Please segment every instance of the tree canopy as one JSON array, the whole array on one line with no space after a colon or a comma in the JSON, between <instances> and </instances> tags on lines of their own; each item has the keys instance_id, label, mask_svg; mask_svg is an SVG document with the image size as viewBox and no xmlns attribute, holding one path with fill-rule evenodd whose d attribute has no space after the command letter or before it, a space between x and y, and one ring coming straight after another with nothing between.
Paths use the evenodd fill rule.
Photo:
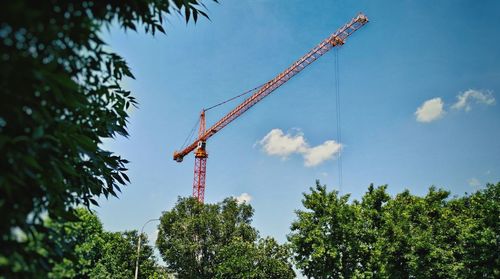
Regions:
<instances>
[{"instance_id":1,"label":"tree canopy","mask_svg":"<svg viewBox=\"0 0 500 279\"><path fill-rule=\"evenodd\" d=\"M126 171L126 160L101 147L102 139L118 135L127 136L128 107L137 105L135 98L120 83L125 78L134 78L124 58L106 48L101 36L102 29L116 23L126 31L142 28L148 33L164 32L164 19L168 14L179 13L185 16L186 22L206 15L201 0L184 0L64 1L60 0L40 1L4 1L0 10L0 93L2 97L0 104L0 152L2 156L0 163L0 214L2 218L0 225L0 274L36 274L50 269L49 259L60 254L49 240L44 240L45 253L25 248L29 240L37 240L36 232L45 232L42 218L46 213L53 219L74 220L73 208L79 205L97 205L96 198L100 196L116 196L121 187L129 181ZM20 231L26 237L18 238Z\"/></svg>"},{"instance_id":2,"label":"tree canopy","mask_svg":"<svg viewBox=\"0 0 500 279\"><path fill-rule=\"evenodd\" d=\"M157 246L168 268L176 273L179 278L294 278L294 273L288 260L289 256L289 250L287 246L278 244L273 238L260 238L256 229L251 226L253 211L252 207L246 203L240 204L233 198L228 198L218 204L202 204L194 198L180 198L172 210L164 212L162 216L157 242Z\"/></svg>"},{"instance_id":3,"label":"tree canopy","mask_svg":"<svg viewBox=\"0 0 500 279\"><path fill-rule=\"evenodd\" d=\"M392 198L386 192L386 185L376 188L371 185L361 201L348 202L349 195L339 196L337 191L329 192L317 182L316 186L304 195L303 203L304 209L297 211L297 220L292 223L289 239L293 248L296 263L306 276L318 278L497 278L500 274L500 252L498 248L500 239L500 184L488 184L485 189L463 197L449 198L449 192L431 187L425 197L417 197L406 190Z\"/></svg>"},{"instance_id":4,"label":"tree canopy","mask_svg":"<svg viewBox=\"0 0 500 279\"><path fill-rule=\"evenodd\" d=\"M141 237L141 251L139 259L140 278L163 278L167 275L157 263L154 255L153 248L148 243L146 235L139 235L137 231L111 232L105 231L99 218L85 209L81 208L76 211L77 215L81 221L60 223L49 221L49 226L60 233L63 237L64 244L69 250L73 251L70 256L59 261L53 262L54 267L48 275L42 277L55 278L103 278L128 279L133 278L137 256L136 254L138 238Z\"/></svg>"}]
</instances>

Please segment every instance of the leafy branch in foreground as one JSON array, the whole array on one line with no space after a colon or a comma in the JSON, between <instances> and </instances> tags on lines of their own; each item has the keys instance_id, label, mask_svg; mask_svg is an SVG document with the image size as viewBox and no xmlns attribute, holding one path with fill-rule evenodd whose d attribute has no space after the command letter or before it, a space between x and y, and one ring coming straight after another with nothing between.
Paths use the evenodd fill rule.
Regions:
<instances>
[{"instance_id":1,"label":"leafy branch in foreground","mask_svg":"<svg viewBox=\"0 0 500 279\"><path fill-rule=\"evenodd\" d=\"M60 257L63 251L57 250L52 238L44 239L43 249L31 249L27 243L37 239L37 232L47 231L41 218L47 214L53 220L75 220L73 208L78 205L90 206L97 205L96 198L100 196L116 196L121 187L129 181L126 171L126 160L102 148L102 139L118 135L127 136L126 127L129 107L137 104L136 99L119 83L125 78L134 78L126 62L118 55L107 50L100 34L102 27L117 24L126 30L135 30L142 26L147 33L165 32L163 26L164 17L172 13L179 13L196 21L200 15L206 17L201 0L184 0L64 1L60 0L42 1L6 1L0 10L0 91L2 98L0 105L0 152L2 156L0 163L0 214L2 218L0 225L0 273L8 277L24 276L28 277L41 276L50 269L50 258Z\"/></svg>"}]
</instances>

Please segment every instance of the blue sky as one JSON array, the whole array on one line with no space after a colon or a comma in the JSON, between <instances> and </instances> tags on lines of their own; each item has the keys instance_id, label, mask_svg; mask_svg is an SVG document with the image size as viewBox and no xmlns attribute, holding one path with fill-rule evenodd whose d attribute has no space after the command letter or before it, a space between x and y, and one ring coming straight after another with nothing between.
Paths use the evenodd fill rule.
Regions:
<instances>
[{"instance_id":1,"label":"blue sky","mask_svg":"<svg viewBox=\"0 0 500 279\"><path fill-rule=\"evenodd\" d=\"M344 1L254 0L240 1L222 0L220 4L207 3L211 20L202 19L196 24L185 24L179 16L170 17L166 35L152 36L113 29L104 35L111 48L127 60L137 78L123 83L139 99L139 109L132 109L129 128L131 138L106 141L105 147L130 160L129 173L132 183L124 189L119 199L101 200L97 211L108 230L140 229L143 223L172 208L178 197L191 195L194 158L189 154L181 164L172 161L172 153L181 146L199 116L200 110L268 81L358 13L365 12L371 22L355 33L339 51L343 174L342 193L351 193L354 198L362 196L369 184L388 184L390 193L397 193L407 188L416 194L423 195L431 185L447 189L458 195L480 189L487 182L500 182L500 1L474 1L444 0ZM332 50L208 141L208 153L206 202L217 202L226 197L247 193L255 210L254 224L261 233L284 241L296 209L300 209L302 194L319 179L331 189L339 189L337 157L307 167L303 156L312 148L331 140L337 142L334 55ZM207 112L207 125L211 125L239 103L237 101ZM261 141L274 129L279 129L272 141ZM149 224L145 231L152 236L157 225Z\"/></svg>"}]
</instances>

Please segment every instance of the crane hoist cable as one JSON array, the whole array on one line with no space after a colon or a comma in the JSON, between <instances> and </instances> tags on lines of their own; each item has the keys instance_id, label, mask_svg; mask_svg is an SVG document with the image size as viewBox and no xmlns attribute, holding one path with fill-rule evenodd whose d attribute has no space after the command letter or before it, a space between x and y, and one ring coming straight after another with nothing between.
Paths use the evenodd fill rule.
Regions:
<instances>
[{"instance_id":1,"label":"crane hoist cable","mask_svg":"<svg viewBox=\"0 0 500 279\"><path fill-rule=\"evenodd\" d=\"M342 153L343 149L342 144L341 118L341 110L340 87L340 79L339 56L339 48L334 50L334 88L335 92L336 114L336 119L337 139L337 143L341 144L338 155L337 163L338 169L338 173L339 193L342 194L343 178Z\"/></svg>"},{"instance_id":2,"label":"crane hoist cable","mask_svg":"<svg viewBox=\"0 0 500 279\"><path fill-rule=\"evenodd\" d=\"M203 203L204 199L206 175L206 164L208 156L206 149L206 144L207 140L236 119L256 104L269 95L323 55L333 48L344 44L347 38L363 26L368 23L368 19L364 14L360 13L349 22L340 28L303 56L296 61L289 67L272 79L260 87L256 88L255 92L249 97L210 127L206 128L205 114L206 110L201 110L198 134L198 138L182 150L175 151L173 155L173 159L178 162L182 162L184 157L189 153L194 152L195 158L195 162L193 186L193 196ZM234 98L225 101L212 107L215 107L228 102Z\"/></svg>"}]
</instances>

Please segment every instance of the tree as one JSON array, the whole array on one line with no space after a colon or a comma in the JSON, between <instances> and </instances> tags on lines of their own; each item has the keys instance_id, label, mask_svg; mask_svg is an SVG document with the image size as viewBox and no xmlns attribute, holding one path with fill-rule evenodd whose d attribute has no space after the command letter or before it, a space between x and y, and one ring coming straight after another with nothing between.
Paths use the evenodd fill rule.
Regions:
<instances>
[{"instance_id":1,"label":"tree","mask_svg":"<svg viewBox=\"0 0 500 279\"><path fill-rule=\"evenodd\" d=\"M72 253L61 259L52 259L50 264L54 266L53 270L49 273L49 277L56 278L66 278L89 277L94 267L102 257L104 251L101 248L105 246L106 242L103 238L104 234L103 226L98 217L84 209L80 208L75 213L80 221L67 222L61 221L47 220L48 228L61 236L60 243L67 248L64 250L72 251Z\"/></svg>"},{"instance_id":2,"label":"tree","mask_svg":"<svg viewBox=\"0 0 500 279\"><path fill-rule=\"evenodd\" d=\"M371 184L368 188L368 190L362 198L361 203L354 201L353 204L359 211L356 228L358 233L359 247L359 258L358 265L355 272L357 278L378 278L383 277L384 270L384 266L380 261L382 254L381 248L384 243L381 234L385 225L385 219L382 217L386 214L385 207L390 198L386 191L388 185L383 185L376 188Z\"/></svg>"},{"instance_id":3,"label":"tree","mask_svg":"<svg viewBox=\"0 0 500 279\"><path fill-rule=\"evenodd\" d=\"M134 78L124 59L118 55L104 48L105 44L100 37L101 29L115 23L125 30L135 30L141 26L147 33L164 32L163 23L164 17L171 13L183 13L187 21L206 15L201 0L186 0L64 1L60 0L42 1L21 0L3 2L0 11L0 93L2 97L0 104L0 152L2 156L0 163L0 214L2 218L0 225L0 273L9 277L24 276L36 276L50 269L49 259L60 254L50 242L43 243L43 249L27 249L27 243L37 239L36 232L48 233L41 218L47 213L52 219L74 220L73 209L79 205L97 205L96 196L116 196L122 185L129 181L125 169L126 160L102 148L100 144L104 138L111 138L117 135L127 136L126 126L129 107L137 105L135 99L119 84L123 78Z\"/></svg>"},{"instance_id":4,"label":"tree","mask_svg":"<svg viewBox=\"0 0 500 279\"><path fill-rule=\"evenodd\" d=\"M61 235L64 235L65 245L74 252L70 258L66 258L58 262L54 262L54 267L47 277L52 278L105 278L128 279L134 276L138 235L137 231L115 232L108 232L103 229L102 224L96 215L90 213L84 209L78 209L76 212L81 221L77 222L56 223L52 222L49 226L57 230L62 230ZM143 245L141 245L141 252L139 260L140 272L140 278L156 278L166 275L157 264L153 249L149 244L145 235L141 235Z\"/></svg>"},{"instance_id":5,"label":"tree","mask_svg":"<svg viewBox=\"0 0 500 279\"><path fill-rule=\"evenodd\" d=\"M460 233L447 204L449 192L431 187L425 197L412 196L409 191L405 191L387 203L385 218L386 226L382 234L384 241L382 260L386 266L386 273L390 275L394 274L399 277L432 278L460 278L463 264L460 260L459 254L458 237Z\"/></svg>"},{"instance_id":6,"label":"tree","mask_svg":"<svg viewBox=\"0 0 500 279\"><path fill-rule=\"evenodd\" d=\"M305 194L302 203L306 210L296 210L297 220L292 223L291 228L292 232L288 237L295 253L295 261L299 269L303 270L305 276L317 278L348 278L352 277L357 267L357 254L359 251L355 249L359 246L359 239L357 233L356 225L358 211L347 203L349 198L349 195L339 196L337 191L327 192L326 187L321 185L317 180L315 188L310 188L311 194Z\"/></svg>"},{"instance_id":7,"label":"tree","mask_svg":"<svg viewBox=\"0 0 500 279\"><path fill-rule=\"evenodd\" d=\"M251 225L253 210L251 206L245 203L239 204L234 198L227 198L223 202L215 204L203 204L192 198L180 198L172 210L163 213L161 220L157 242L157 246L168 268L177 273L178 278L294 278L294 273L288 260L289 253L287 247L280 245L270 238L260 239L256 230Z\"/></svg>"},{"instance_id":8,"label":"tree","mask_svg":"<svg viewBox=\"0 0 500 279\"><path fill-rule=\"evenodd\" d=\"M449 198L449 192L431 187L424 197L412 195L409 191L405 191L392 198L386 193L387 185L375 188L371 184L360 203L355 200L348 204L348 196L339 196L336 191L329 192L317 182L316 188L311 188L311 193L304 194L303 204L305 210L297 210L297 220L292 224L289 239L291 243L296 263L306 276L317 278L497 278L500 274L500 253L498 249L500 237L500 184L488 184L484 190L458 198Z\"/></svg>"},{"instance_id":9,"label":"tree","mask_svg":"<svg viewBox=\"0 0 500 279\"><path fill-rule=\"evenodd\" d=\"M451 205L454 210L461 219L456 222L460 224L461 232L459 238L463 251L464 273L465 278L500 278L500 252L498 248L500 245L500 182L496 184L488 184L484 190L476 192L469 197L465 197L454 201Z\"/></svg>"},{"instance_id":10,"label":"tree","mask_svg":"<svg viewBox=\"0 0 500 279\"><path fill-rule=\"evenodd\" d=\"M289 263L290 252L288 245L280 245L272 238L269 237L264 239L259 239L257 243L241 241L241 239L235 239L220 249L217 258L217 264L215 270L215 278L232 278L236 279L259 278L294 278L295 274Z\"/></svg>"}]
</instances>

